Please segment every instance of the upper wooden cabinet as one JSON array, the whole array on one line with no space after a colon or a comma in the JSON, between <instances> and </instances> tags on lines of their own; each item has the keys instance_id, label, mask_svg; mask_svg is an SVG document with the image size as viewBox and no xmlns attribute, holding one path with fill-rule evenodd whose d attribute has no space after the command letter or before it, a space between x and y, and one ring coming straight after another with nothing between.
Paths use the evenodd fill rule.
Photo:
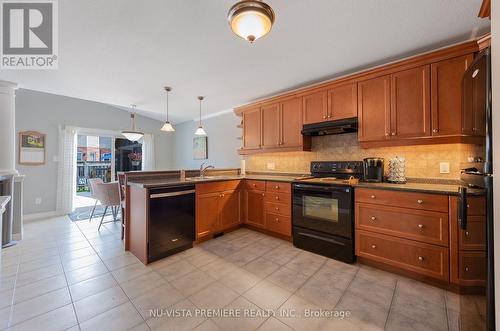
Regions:
<instances>
[{"instance_id":1,"label":"upper wooden cabinet","mask_svg":"<svg viewBox=\"0 0 500 331\"><path fill-rule=\"evenodd\" d=\"M280 104L277 103L269 105L265 105L261 107L262 117L262 122L261 126L262 130L262 148L276 148L280 146L281 140L281 128L280 130L281 123L280 108Z\"/></svg>"},{"instance_id":2,"label":"upper wooden cabinet","mask_svg":"<svg viewBox=\"0 0 500 331\"><path fill-rule=\"evenodd\" d=\"M303 97L303 124L309 124L322 122L327 121L328 107L328 94L326 90L321 91L317 92L307 95Z\"/></svg>"},{"instance_id":3,"label":"upper wooden cabinet","mask_svg":"<svg viewBox=\"0 0 500 331\"><path fill-rule=\"evenodd\" d=\"M390 91L391 85L391 77L388 75L361 82L358 85L358 108L359 128L358 137L360 141L377 141L389 139L390 133L390 103L391 95Z\"/></svg>"},{"instance_id":4,"label":"upper wooden cabinet","mask_svg":"<svg viewBox=\"0 0 500 331\"><path fill-rule=\"evenodd\" d=\"M243 140L243 145L242 149L260 149L261 145L261 112L260 107L256 107L248 110L243 113L243 133L244 131Z\"/></svg>"},{"instance_id":5,"label":"upper wooden cabinet","mask_svg":"<svg viewBox=\"0 0 500 331\"><path fill-rule=\"evenodd\" d=\"M413 138L426 136L430 135L430 87L429 66L424 66L399 72L391 75L391 127L390 131L391 139L398 138Z\"/></svg>"},{"instance_id":6,"label":"upper wooden cabinet","mask_svg":"<svg viewBox=\"0 0 500 331\"><path fill-rule=\"evenodd\" d=\"M468 84L467 88L468 94L461 96L463 97L462 120L462 133L472 135L484 136L486 132L485 131L486 126L485 122L486 98L486 89L484 76L486 72L486 63L482 61L477 64L477 72L474 70L475 76L473 77L469 77L462 83Z\"/></svg>"},{"instance_id":7,"label":"upper wooden cabinet","mask_svg":"<svg viewBox=\"0 0 500 331\"><path fill-rule=\"evenodd\" d=\"M462 134L470 134L468 125L471 123L468 117L472 113L469 108L466 112L462 113L462 78L465 71L473 59L472 54L469 54L431 64L431 89L432 111L432 136L442 136Z\"/></svg>"},{"instance_id":8,"label":"upper wooden cabinet","mask_svg":"<svg viewBox=\"0 0 500 331\"><path fill-rule=\"evenodd\" d=\"M357 88L357 83L351 83L345 85L339 86L328 90L328 114L327 116L328 120L337 120L355 117L357 116L358 109Z\"/></svg>"},{"instance_id":9,"label":"upper wooden cabinet","mask_svg":"<svg viewBox=\"0 0 500 331\"><path fill-rule=\"evenodd\" d=\"M283 147L303 147L303 137L301 133L303 123L302 102L302 98L291 98L293 99L286 100L280 104L280 108L281 138L280 145Z\"/></svg>"}]
</instances>

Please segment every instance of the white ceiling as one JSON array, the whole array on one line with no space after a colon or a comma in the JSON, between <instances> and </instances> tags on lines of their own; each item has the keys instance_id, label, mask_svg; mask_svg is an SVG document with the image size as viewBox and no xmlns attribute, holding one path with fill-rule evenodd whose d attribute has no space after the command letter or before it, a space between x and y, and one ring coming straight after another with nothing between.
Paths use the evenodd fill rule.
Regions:
<instances>
[{"instance_id":1,"label":"white ceiling","mask_svg":"<svg viewBox=\"0 0 500 331\"><path fill-rule=\"evenodd\" d=\"M198 111L197 95L205 95L204 114L217 113L268 95L363 68L471 38L489 29L489 21L476 18L482 0L267 0L276 12L276 22L271 34L251 45L231 33L226 18L228 9L237 0L59 0L59 69L52 71L0 71L0 78L17 82L24 88L96 101L125 107L133 103L152 117L164 120L164 98L163 86L167 84L173 87L170 100L171 120L177 123L195 118Z\"/></svg>"}]
</instances>

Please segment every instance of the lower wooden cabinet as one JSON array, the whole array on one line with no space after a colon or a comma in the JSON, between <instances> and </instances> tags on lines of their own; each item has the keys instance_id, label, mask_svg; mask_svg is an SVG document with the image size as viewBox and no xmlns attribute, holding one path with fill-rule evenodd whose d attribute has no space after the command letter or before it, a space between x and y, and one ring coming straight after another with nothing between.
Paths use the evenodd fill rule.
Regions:
<instances>
[{"instance_id":1,"label":"lower wooden cabinet","mask_svg":"<svg viewBox=\"0 0 500 331\"><path fill-rule=\"evenodd\" d=\"M248 188L245 192L245 198L246 206L245 204L246 214L246 218L245 223L261 228L265 228L264 200L265 196L265 191L257 190L248 190Z\"/></svg>"},{"instance_id":2,"label":"lower wooden cabinet","mask_svg":"<svg viewBox=\"0 0 500 331\"><path fill-rule=\"evenodd\" d=\"M196 205L196 236L197 240L231 228L241 223L241 191L238 186L240 181L234 183L229 182L221 186L219 183L197 184ZM210 192L210 191L224 187L233 187L236 185L235 189L216 192ZM209 193L204 193L208 191Z\"/></svg>"},{"instance_id":3,"label":"lower wooden cabinet","mask_svg":"<svg viewBox=\"0 0 500 331\"><path fill-rule=\"evenodd\" d=\"M470 286L484 286L485 284L487 266L486 253L483 251L475 251L471 252L460 252L459 261L459 278L461 282L461 285Z\"/></svg>"}]
</instances>

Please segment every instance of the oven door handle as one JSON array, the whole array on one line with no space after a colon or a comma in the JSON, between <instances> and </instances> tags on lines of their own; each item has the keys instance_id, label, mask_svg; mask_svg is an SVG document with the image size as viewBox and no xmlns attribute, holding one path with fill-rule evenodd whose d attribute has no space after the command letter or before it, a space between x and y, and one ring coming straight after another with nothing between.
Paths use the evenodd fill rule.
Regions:
<instances>
[{"instance_id":1,"label":"oven door handle","mask_svg":"<svg viewBox=\"0 0 500 331\"><path fill-rule=\"evenodd\" d=\"M316 185L298 184L294 184L293 187L294 189L299 190L321 191L326 191L330 192L335 191L344 191L349 192L351 188L347 187L329 187Z\"/></svg>"},{"instance_id":2,"label":"oven door handle","mask_svg":"<svg viewBox=\"0 0 500 331\"><path fill-rule=\"evenodd\" d=\"M327 238L309 233L299 232L298 235L299 235L316 239L329 242L337 245L346 246L346 244L342 242L329 238Z\"/></svg>"}]
</instances>

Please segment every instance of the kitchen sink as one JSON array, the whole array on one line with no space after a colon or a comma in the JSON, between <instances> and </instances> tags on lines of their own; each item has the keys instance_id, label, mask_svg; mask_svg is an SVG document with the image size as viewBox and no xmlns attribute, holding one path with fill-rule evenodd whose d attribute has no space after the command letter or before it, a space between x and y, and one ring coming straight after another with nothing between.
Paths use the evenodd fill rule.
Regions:
<instances>
[{"instance_id":1,"label":"kitchen sink","mask_svg":"<svg viewBox=\"0 0 500 331\"><path fill-rule=\"evenodd\" d=\"M189 181L196 181L209 180L226 179L230 179L235 177L233 176L206 176L200 177L202 176L198 176L196 177L186 177L186 180Z\"/></svg>"}]
</instances>

